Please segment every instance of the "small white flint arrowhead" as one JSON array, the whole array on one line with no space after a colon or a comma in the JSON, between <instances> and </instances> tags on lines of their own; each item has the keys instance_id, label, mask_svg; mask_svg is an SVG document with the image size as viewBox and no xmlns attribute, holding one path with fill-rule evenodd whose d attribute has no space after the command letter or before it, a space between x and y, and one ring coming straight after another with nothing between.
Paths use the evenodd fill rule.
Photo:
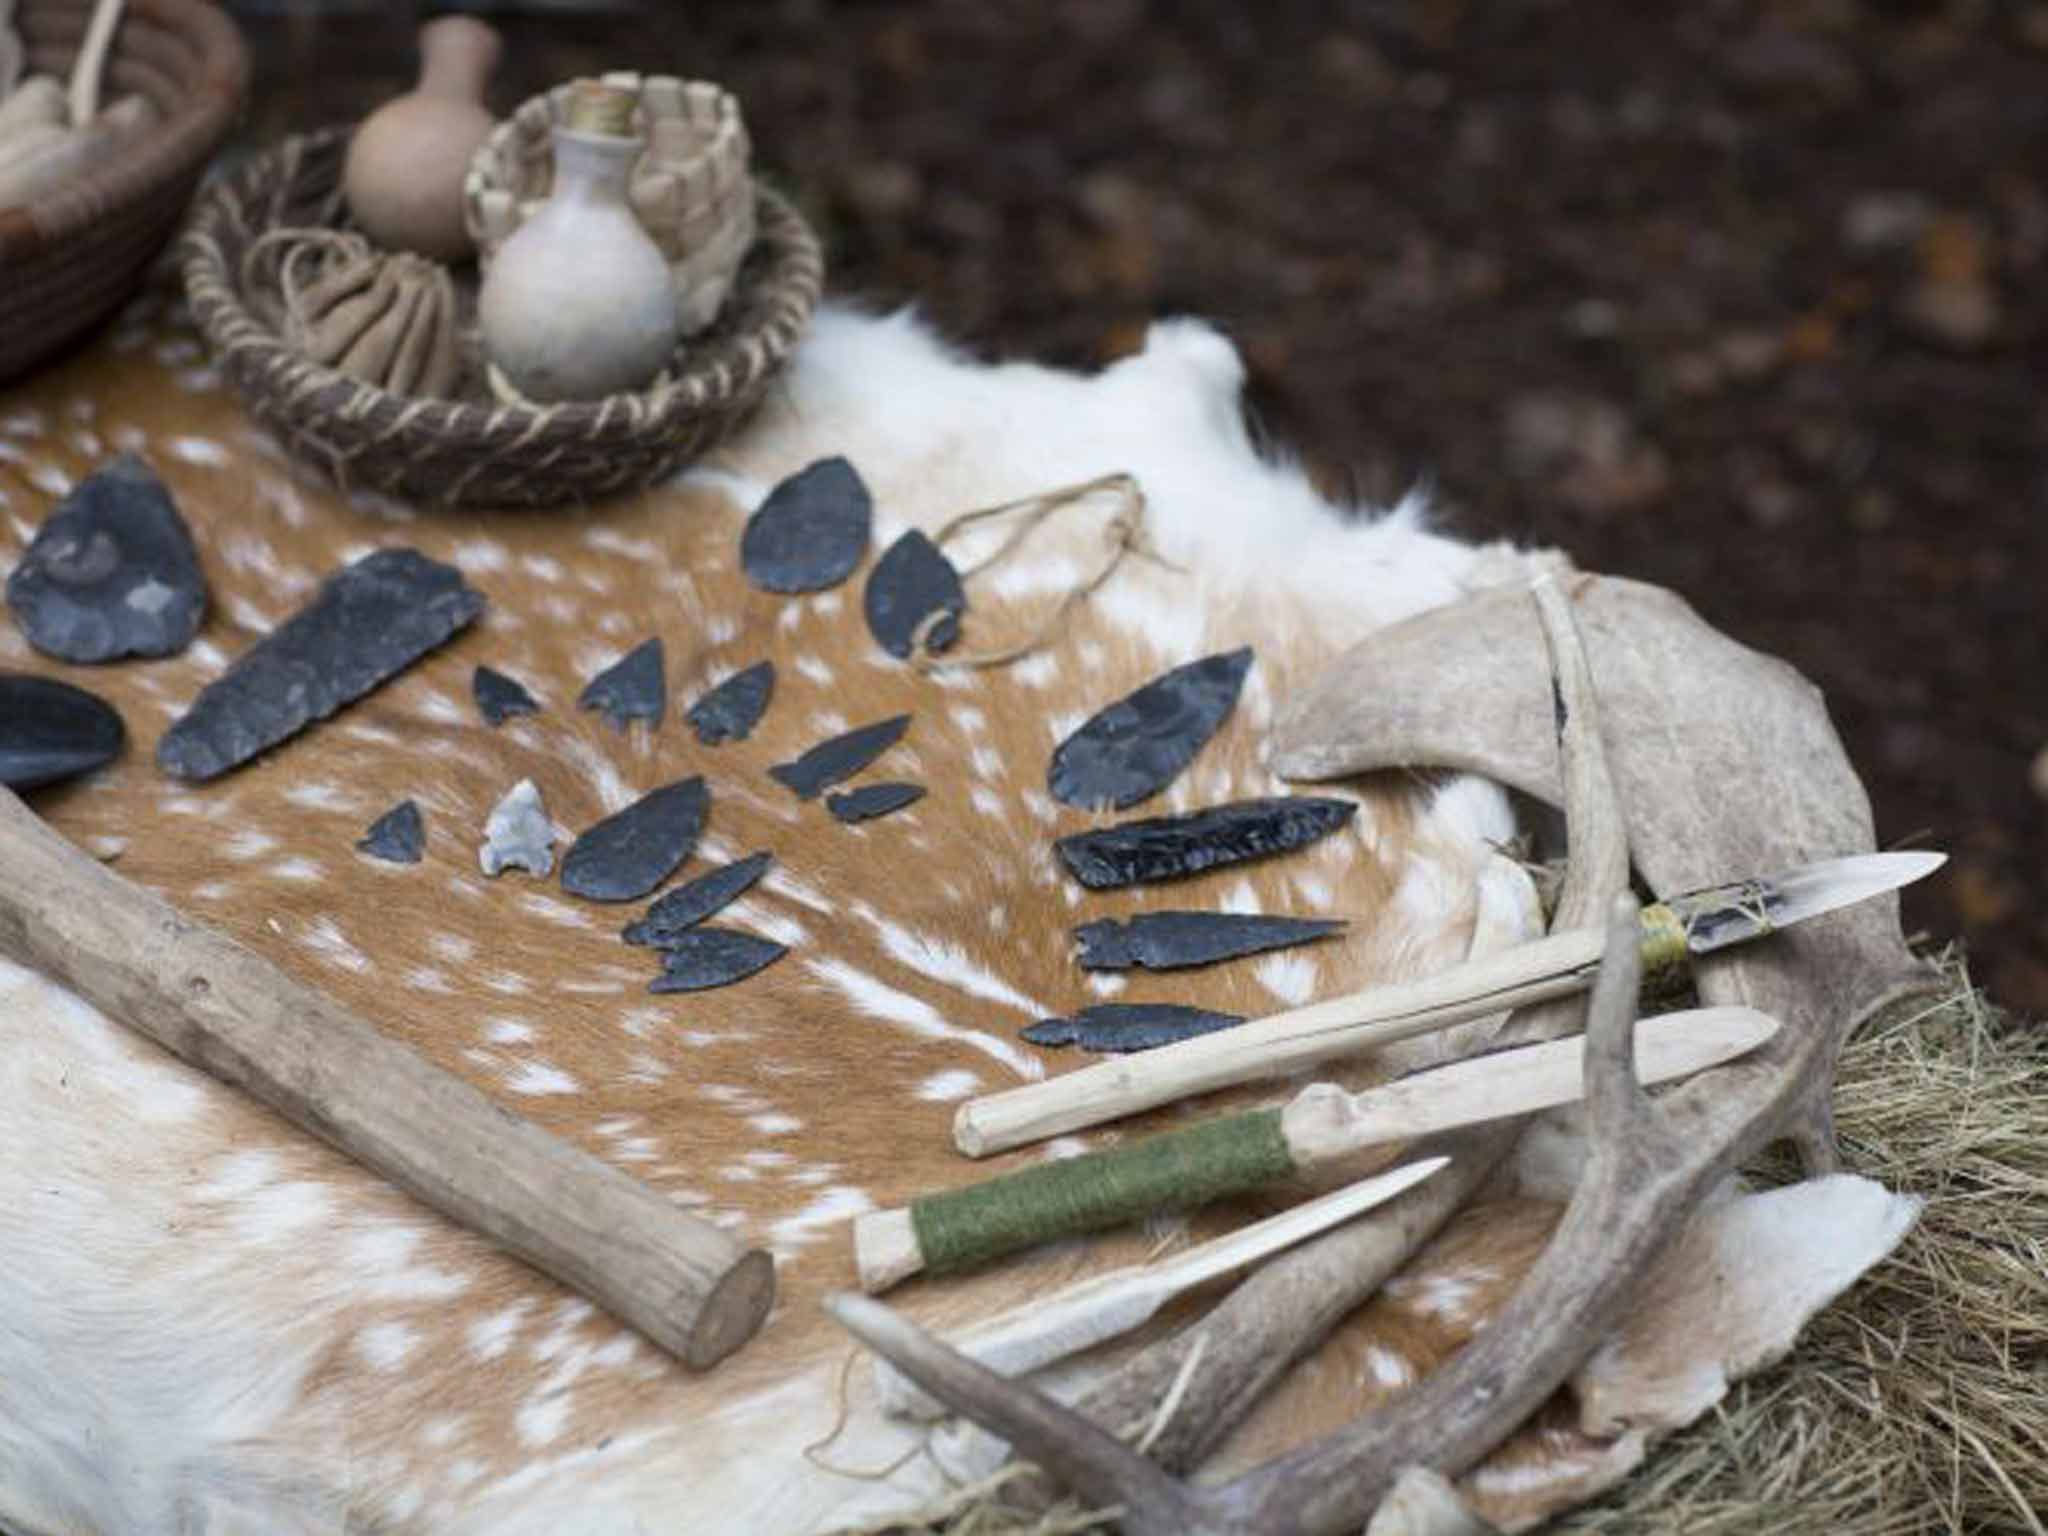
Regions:
<instances>
[{"instance_id":1,"label":"small white flint arrowhead","mask_svg":"<svg viewBox=\"0 0 2048 1536\"><path fill-rule=\"evenodd\" d=\"M543 804L539 790L531 779L523 779L504 795L487 818L484 843L479 850L479 865L485 875L494 877L507 867L517 867L543 879L552 872L555 828Z\"/></svg>"}]
</instances>

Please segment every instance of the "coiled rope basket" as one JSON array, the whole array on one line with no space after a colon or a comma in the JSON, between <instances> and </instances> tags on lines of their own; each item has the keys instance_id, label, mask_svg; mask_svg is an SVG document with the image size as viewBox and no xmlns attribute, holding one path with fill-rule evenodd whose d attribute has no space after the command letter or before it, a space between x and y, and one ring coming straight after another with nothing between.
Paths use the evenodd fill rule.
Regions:
<instances>
[{"instance_id":1,"label":"coiled rope basket","mask_svg":"<svg viewBox=\"0 0 2048 1536\"><path fill-rule=\"evenodd\" d=\"M17 206L0 208L0 381L27 373L107 318L137 287L150 264L171 239L208 161L223 143L241 108L248 82L249 62L240 34L223 11L200 0L129 0L114 35L100 96L104 102L132 92L148 99L158 119L147 131L119 140L122 154ZM91 0L22 0L14 17L29 72L67 78L84 39L93 7Z\"/></svg>"},{"instance_id":2,"label":"coiled rope basket","mask_svg":"<svg viewBox=\"0 0 2048 1536\"><path fill-rule=\"evenodd\" d=\"M796 208L768 189L755 186L758 234L725 306L711 327L681 343L664 382L644 391L587 403L505 404L490 396L474 348L474 284L458 285L470 355L453 399L424 399L395 394L311 361L280 335L278 295L243 290L244 255L257 239L274 228L346 228L339 183L351 129L345 125L287 139L203 192L178 248L190 309L216 360L248 406L294 456L315 466L346 491L364 489L432 506L539 507L586 503L647 486L671 476L737 430L760 403L809 323L822 290L824 269L820 244Z\"/></svg>"}]
</instances>

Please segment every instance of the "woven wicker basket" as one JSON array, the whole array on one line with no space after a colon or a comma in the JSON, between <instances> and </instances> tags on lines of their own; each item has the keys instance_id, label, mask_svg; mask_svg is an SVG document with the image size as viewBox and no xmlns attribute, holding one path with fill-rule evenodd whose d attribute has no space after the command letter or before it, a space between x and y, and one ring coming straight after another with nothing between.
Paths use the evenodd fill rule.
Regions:
<instances>
[{"instance_id":1,"label":"woven wicker basket","mask_svg":"<svg viewBox=\"0 0 2048 1536\"><path fill-rule=\"evenodd\" d=\"M160 123L130 141L132 154L64 184L26 205L0 209L0 379L12 378L36 366L109 316L134 289L171 236L209 159L224 140L239 112L248 78L248 59L239 34L224 12L199 0L128 0L110 52L102 100L133 92L149 98ZM15 22L26 49L28 70L67 78L93 8L90 0L21 0Z\"/></svg>"},{"instance_id":2,"label":"woven wicker basket","mask_svg":"<svg viewBox=\"0 0 2048 1536\"><path fill-rule=\"evenodd\" d=\"M756 188L758 236L728 303L713 327L684 343L673 361L669 386L589 403L506 405L489 398L473 365L456 399L430 400L396 395L312 362L281 340L262 295L242 292L243 253L256 238L273 227L336 225L342 216L337 187L351 129L340 127L288 139L203 193L178 248L188 300L213 353L252 411L296 455L320 468L339 485L436 505L530 507L594 501L663 480L723 440L752 413L807 326L822 290L824 261L816 238L794 207L765 189ZM466 293L465 316L473 316L473 293Z\"/></svg>"}]
</instances>

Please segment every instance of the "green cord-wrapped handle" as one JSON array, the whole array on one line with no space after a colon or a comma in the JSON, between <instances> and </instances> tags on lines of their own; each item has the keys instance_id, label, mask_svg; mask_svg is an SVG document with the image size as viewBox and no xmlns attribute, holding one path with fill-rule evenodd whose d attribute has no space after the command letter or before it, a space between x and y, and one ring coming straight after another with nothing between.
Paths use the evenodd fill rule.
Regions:
<instances>
[{"instance_id":1,"label":"green cord-wrapped handle","mask_svg":"<svg viewBox=\"0 0 2048 1536\"><path fill-rule=\"evenodd\" d=\"M1296 1167L1281 1129L1281 1110L1267 1109L1215 1120L1098 1153L1049 1162L973 1186L921 1199L909 1208L919 1250L928 1271L958 1270L1034 1245L1139 1219L1158 1209L1191 1207L1256 1188L1290 1174Z\"/></svg>"}]
</instances>

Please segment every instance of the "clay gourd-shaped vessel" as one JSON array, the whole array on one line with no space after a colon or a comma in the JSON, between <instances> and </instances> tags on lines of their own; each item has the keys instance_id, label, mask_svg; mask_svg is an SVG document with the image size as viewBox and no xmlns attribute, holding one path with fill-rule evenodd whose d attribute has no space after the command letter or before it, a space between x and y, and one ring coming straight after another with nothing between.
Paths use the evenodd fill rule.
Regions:
<instances>
[{"instance_id":1,"label":"clay gourd-shaped vessel","mask_svg":"<svg viewBox=\"0 0 2048 1536\"><path fill-rule=\"evenodd\" d=\"M428 23L420 32L422 71L417 89L380 107L361 124L352 139L344 167L343 188L352 217L375 243L388 249L407 250L450 264L467 260L475 251L464 224L463 185L471 157L495 124L482 99L502 48L497 33L485 23L466 16L450 16Z\"/></svg>"},{"instance_id":2,"label":"clay gourd-shaped vessel","mask_svg":"<svg viewBox=\"0 0 2048 1536\"><path fill-rule=\"evenodd\" d=\"M479 296L478 319L487 358L512 389L534 402L589 400L643 388L659 373L677 344L678 318L669 266L631 208L628 196L631 173L645 146L632 129L633 93L597 82L579 82L566 121L553 131L553 193L503 244L490 264Z\"/></svg>"}]
</instances>

